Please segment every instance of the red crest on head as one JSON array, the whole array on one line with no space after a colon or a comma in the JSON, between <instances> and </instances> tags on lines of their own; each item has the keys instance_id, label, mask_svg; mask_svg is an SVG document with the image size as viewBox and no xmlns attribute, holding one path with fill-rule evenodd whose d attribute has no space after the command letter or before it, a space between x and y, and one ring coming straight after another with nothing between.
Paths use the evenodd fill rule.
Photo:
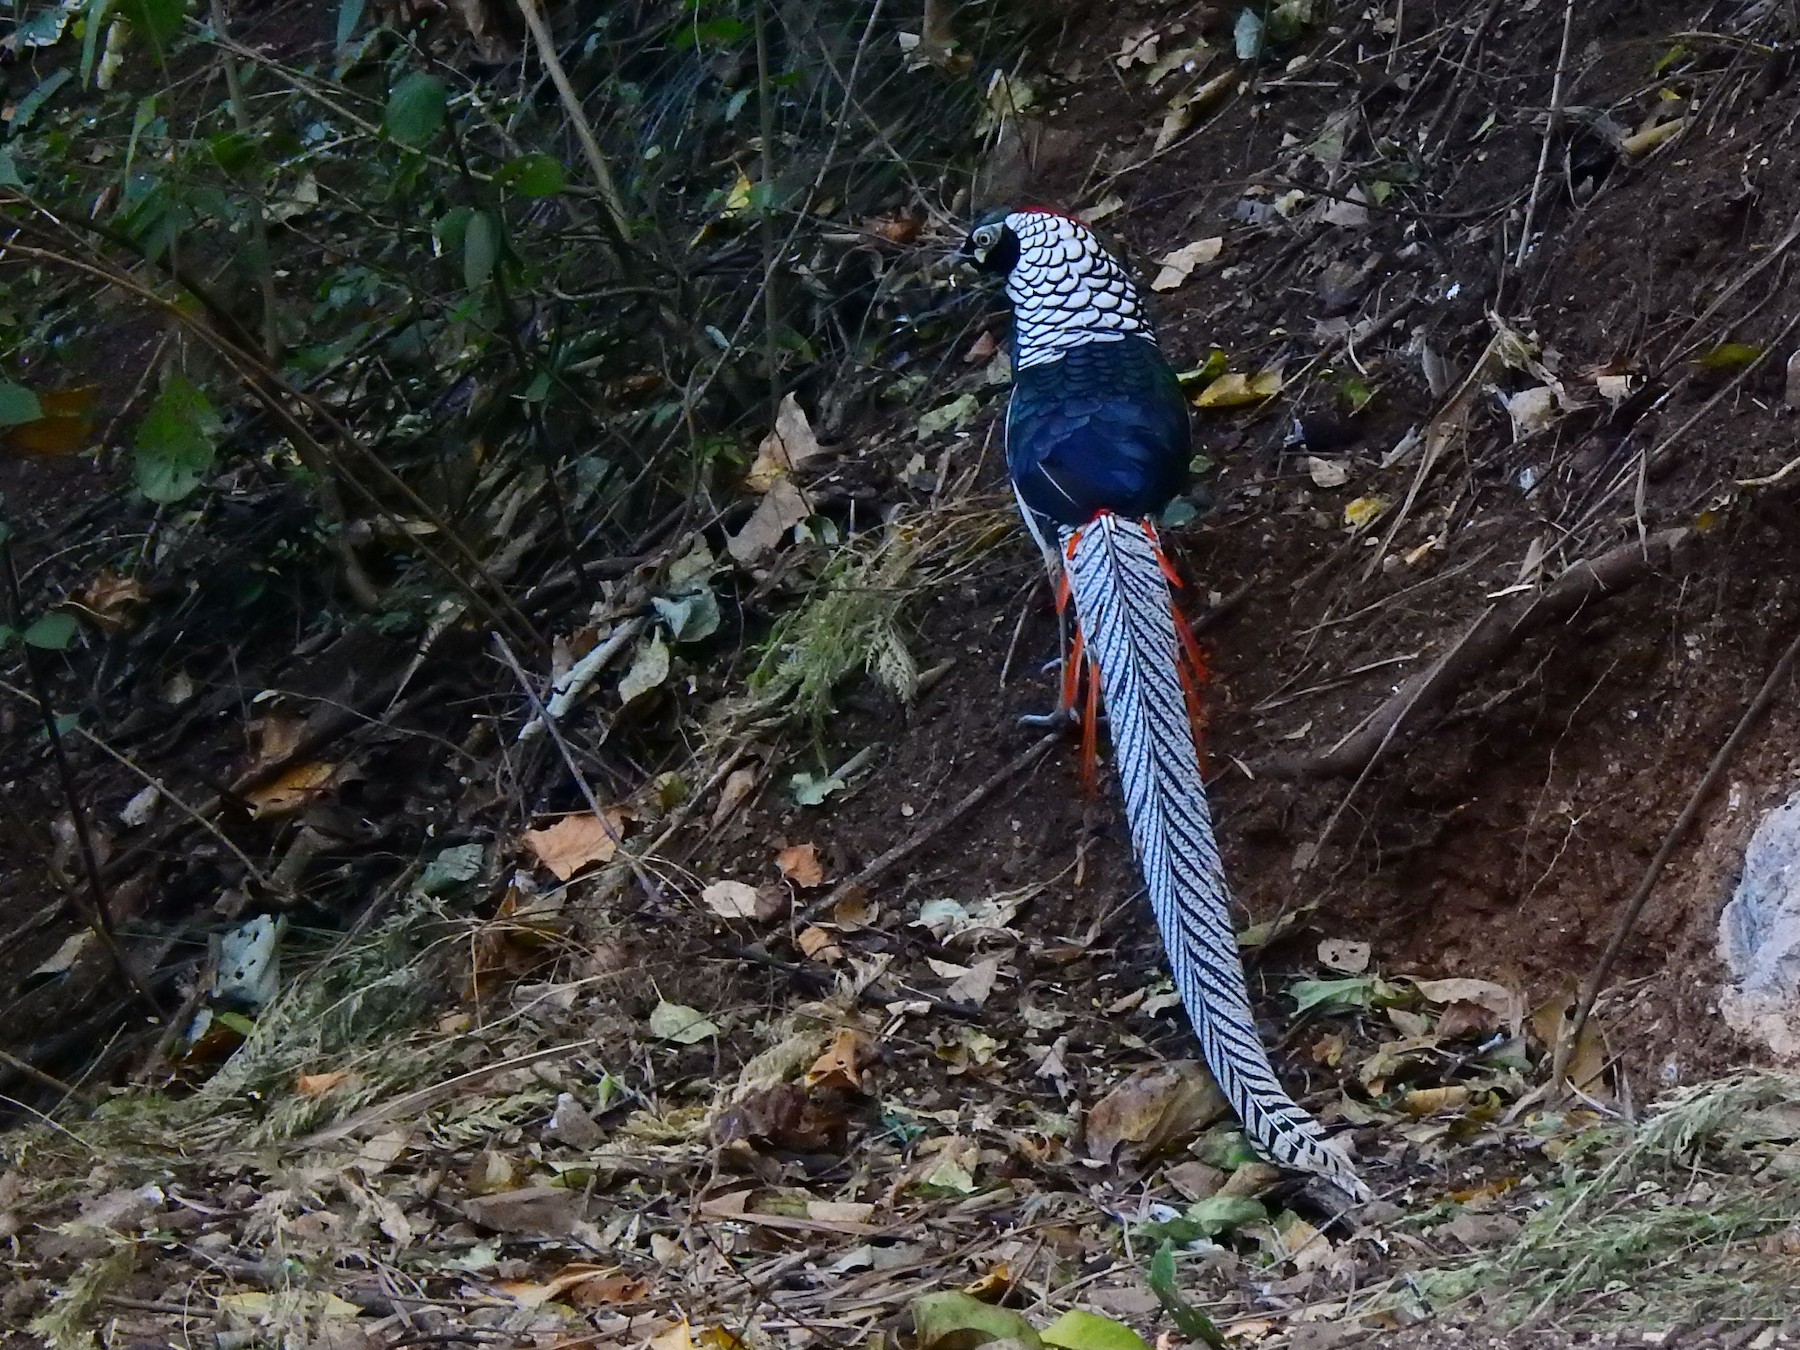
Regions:
<instances>
[{"instance_id":1,"label":"red crest on head","mask_svg":"<svg viewBox=\"0 0 1800 1350\"><path fill-rule=\"evenodd\" d=\"M1073 213L1059 207L1039 202L1022 202L1012 209L1017 212L1045 214L1065 218L1086 228L1086 223Z\"/></svg>"}]
</instances>

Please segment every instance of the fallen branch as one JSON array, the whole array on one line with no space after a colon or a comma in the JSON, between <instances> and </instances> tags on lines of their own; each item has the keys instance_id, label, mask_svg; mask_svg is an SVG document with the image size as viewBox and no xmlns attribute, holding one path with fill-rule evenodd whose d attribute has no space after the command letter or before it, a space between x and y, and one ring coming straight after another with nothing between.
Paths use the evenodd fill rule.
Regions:
<instances>
[{"instance_id":1,"label":"fallen branch","mask_svg":"<svg viewBox=\"0 0 1800 1350\"><path fill-rule=\"evenodd\" d=\"M1672 528L1573 565L1542 591L1514 596L1492 605L1433 666L1406 681L1390 699L1329 750L1316 756L1276 756L1258 766L1259 771L1281 777L1340 777L1360 773L1370 767L1421 715L1443 703L1475 673L1497 662L1528 636L1555 621L1567 619L1589 603L1616 593L1668 568L1677 550L1693 535L1689 528Z\"/></svg>"},{"instance_id":2,"label":"fallen branch","mask_svg":"<svg viewBox=\"0 0 1800 1350\"><path fill-rule=\"evenodd\" d=\"M1553 1091L1565 1082L1570 1055L1579 1040L1599 995L1663 869L1694 825L1704 804L1716 788L1750 732L1766 712L1800 660L1800 635L1796 635L1775 663L1695 787L1625 907L1601 957L1583 987L1568 1032L1557 1039L1550 1082Z\"/></svg>"}]
</instances>

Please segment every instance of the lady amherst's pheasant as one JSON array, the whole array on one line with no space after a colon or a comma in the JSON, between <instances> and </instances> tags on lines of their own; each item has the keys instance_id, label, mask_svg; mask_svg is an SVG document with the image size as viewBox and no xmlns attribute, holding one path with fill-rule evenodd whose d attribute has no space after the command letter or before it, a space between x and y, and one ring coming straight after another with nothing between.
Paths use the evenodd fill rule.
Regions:
<instances>
[{"instance_id":1,"label":"lady amherst's pheasant","mask_svg":"<svg viewBox=\"0 0 1800 1350\"><path fill-rule=\"evenodd\" d=\"M1096 684L1102 693L1134 844L1178 989L1212 1073L1255 1144L1284 1166L1321 1175L1359 1201L1369 1194L1346 1158L1278 1082L1254 1024L1204 788L1195 729L1199 667L1189 631L1174 609L1171 567L1159 546L1152 520L1186 484L1190 450L1186 405L1172 368L1160 351L1131 278L1081 221L1051 210L1035 207L991 213L976 224L961 249L977 266L1003 275L1015 317L1014 380L1005 426L1006 458L1020 510L1064 602L1073 596L1078 632L1065 669L1064 706L1072 706L1084 659L1088 666L1086 734L1092 744Z\"/></svg>"}]
</instances>

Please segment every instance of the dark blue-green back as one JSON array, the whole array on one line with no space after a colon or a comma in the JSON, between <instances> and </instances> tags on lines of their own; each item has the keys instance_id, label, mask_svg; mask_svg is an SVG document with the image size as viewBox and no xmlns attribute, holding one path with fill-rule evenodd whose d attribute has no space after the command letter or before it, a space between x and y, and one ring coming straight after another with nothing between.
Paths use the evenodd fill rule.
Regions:
<instances>
[{"instance_id":1,"label":"dark blue-green back","mask_svg":"<svg viewBox=\"0 0 1800 1350\"><path fill-rule=\"evenodd\" d=\"M1191 440L1186 405L1172 368L1152 342L1130 335L1120 340L1091 342L1071 348L1059 358L1017 371L1006 422L1006 449L1009 471L1025 505L1063 525L1082 526L1106 510L1135 519L1155 515L1186 487Z\"/></svg>"}]
</instances>

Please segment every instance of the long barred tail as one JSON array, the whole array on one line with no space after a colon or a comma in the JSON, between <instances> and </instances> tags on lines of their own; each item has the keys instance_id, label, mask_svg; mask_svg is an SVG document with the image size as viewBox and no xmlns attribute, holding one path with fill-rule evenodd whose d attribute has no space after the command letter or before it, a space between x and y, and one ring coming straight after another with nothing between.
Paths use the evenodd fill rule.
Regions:
<instances>
[{"instance_id":1,"label":"long barred tail","mask_svg":"<svg viewBox=\"0 0 1800 1350\"><path fill-rule=\"evenodd\" d=\"M1276 1077L1255 1026L1229 911L1229 898L1203 788L1198 750L1182 683L1173 599L1160 550L1147 526L1106 513L1081 530L1062 530L1063 551L1085 651L1098 670L1131 832L1176 984L1210 1069L1252 1141L1281 1165L1322 1175L1358 1201L1369 1193L1345 1157L1324 1138L1320 1125L1289 1096Z\"/></svg>"}]
</instances>

